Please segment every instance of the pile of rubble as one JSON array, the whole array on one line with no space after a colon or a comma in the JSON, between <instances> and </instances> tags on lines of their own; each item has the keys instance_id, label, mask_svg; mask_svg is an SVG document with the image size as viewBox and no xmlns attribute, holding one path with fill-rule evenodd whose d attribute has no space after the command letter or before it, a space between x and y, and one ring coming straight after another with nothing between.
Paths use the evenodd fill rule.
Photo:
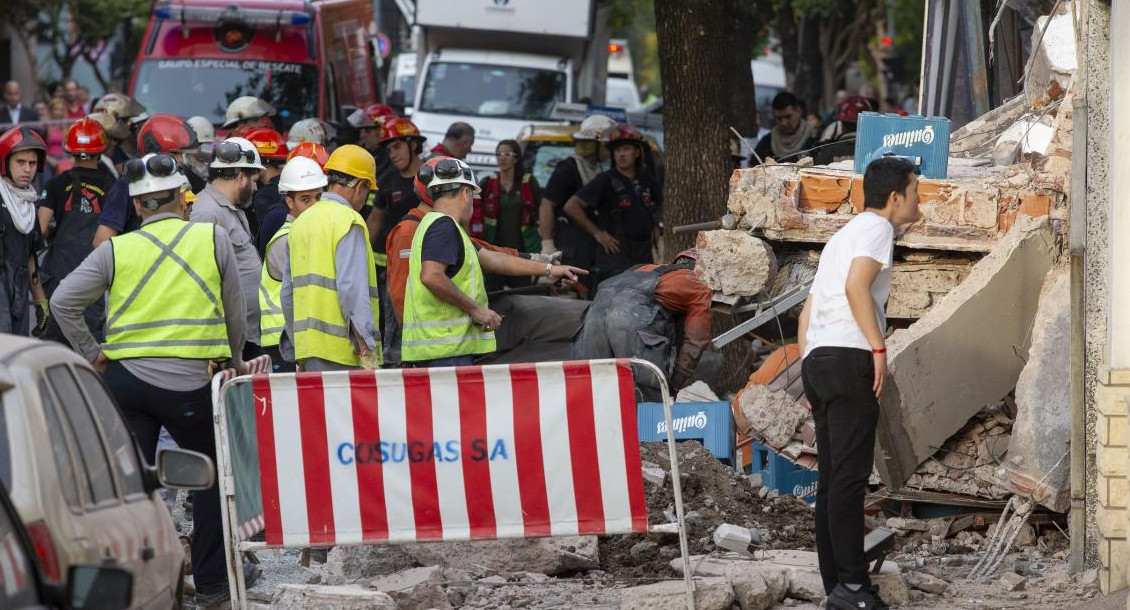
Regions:
<instances>
[{"instance_id":1,"label":"pile of rubble","mask_svg":"<svg viewBox=\"0 0 1130 610\"><path fill-rule=\"evenodd\" d=\"M906 481L905 488L932 491L993 499L1003 499L1011 493L1001 481L1001 471L1009 445L1015 413L1015 405L1010 399L987 407L972 418L958 433L953 436Z\"/></svg>"}]
</instances>

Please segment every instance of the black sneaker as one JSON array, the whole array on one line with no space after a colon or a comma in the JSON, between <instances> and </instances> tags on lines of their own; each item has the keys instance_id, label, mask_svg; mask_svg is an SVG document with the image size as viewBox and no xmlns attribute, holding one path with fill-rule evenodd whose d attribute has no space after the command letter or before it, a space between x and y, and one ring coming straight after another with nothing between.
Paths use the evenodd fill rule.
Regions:
<instances>
[{"instance_id":1,"label":"black sneaker","mask_svg":"<svg viewBox=\"0 0 1130 610\"><path fill-rule=\"evenodd\" d=\"M867 588L862 588L858 591L852 591L842 584L838 584L828 599L828 606L844 610L888 610L889 606L879 597L878 586L874 585Z\"/></svg>"},{"instance_id":2,"label":"black sneaker","mask_svg":"<svg viewBox=\"0 0 1130 610\"><path fill-rule=\"evenodd\" d=\"M221 582L197 587L195 597L195 603L198 607L203 608L219 606L229 601L231 597L227 580ZM243 568L246 589L250 589L262 574L261 569L253 563L244 563Z\"/></svg>"}]
</instances>

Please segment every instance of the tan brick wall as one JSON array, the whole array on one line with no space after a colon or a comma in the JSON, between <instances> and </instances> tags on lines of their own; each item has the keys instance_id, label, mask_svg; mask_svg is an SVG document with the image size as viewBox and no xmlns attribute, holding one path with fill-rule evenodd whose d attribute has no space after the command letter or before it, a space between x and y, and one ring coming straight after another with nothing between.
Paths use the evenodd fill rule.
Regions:
<instances>
[{"instance_id":1,"label":"tan brick wall","mask_svg":"<svg viewBox=\"0 0 1130 610\"><path fill-rule=\"evenodd\" d=\"M1130 489L1126 475L1130 467L1130 451L1127 440L1129 435L1127 400L1130 396L1130 385L1099 384L1096 396L1098 418L1097 423L1096 463L1097 469L1097 521L1099 533L1100 585L1104 594L1127 588L1130 583L1130 544L1127 539L1130 526ZM1124 375L1112 374L1109 381L1125 382Z\"/></svg>"}]
</instances>

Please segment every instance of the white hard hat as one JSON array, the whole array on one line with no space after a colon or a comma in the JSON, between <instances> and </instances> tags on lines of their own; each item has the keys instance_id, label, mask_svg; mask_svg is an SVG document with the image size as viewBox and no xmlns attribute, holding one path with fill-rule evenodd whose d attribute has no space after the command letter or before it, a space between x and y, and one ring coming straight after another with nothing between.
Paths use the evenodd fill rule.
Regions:
<instances>
[{"instance_id":1,"label":"white hard hat","mask_svg":"<svg viewBox=\"0 0 1130 610\"><path fill-rule=\"evenodd\" d=\"M328 183L327 178L320 165L315 161L307 157L296 156L286 163L281 172L278 187L279 193L288 193L306 191L327 187Z\"/></svg>"},{"instance_id":2,"label":"white hard hat","mask_svg":"<svg viewBox=\"0 0 1130 610\"><path fill-rule=\"evenodd\" d=\"M451 157L439 157L425 164L418 174L418 178L425 187L427 196L434 199L444 192L452 189L451 185L469 186L476 195L482 190L477 183L472 169L464 161Z\"/></svg>"},{"instance_id":3,"label":"white hard hat","mask_svg":"<svg viewBox=\"0 0 1130 610\"><path fill-rule=\"evenodd\" d=\"M206 117L200 116L194 116L187 119L187 123L196 133L198 142L202 144L212 143L215 139L214 125Z\"/></svg>"},{"instance_id":4,"label":"white hard hat","mask_svg":"<svg viewBox=\"0 0 1130 610\"><path fill-rule=\"evenodd\" d=\"M316 118L308 118L295 122L288 133L288 144L291 149L304 142L310 142L325 145L326 143L328 132L326 125L320 120Z\"/></svg>"},{"instance_id":5,"label":"white hard hat","mask_svg":"<svg viewBox=\"0 0 1130 610\"><path fill-rule=\"evenodd\" d=\"M243 121L268 116L272 116L276 114L275 108L262 99L252 96L242 96L231 102L226 110L225 121L221 128L228 129Z\"/></svg>"},{"instance_id":6,"label":"white hard hat","mask_svg":"<svg viewBox=\"0 0 1130 610\"><path fill-rule=\"evenodd\" d=\"M235 168L258 169L264 169L259 153L254 144L245 138L239 137L231 137L213 146L213 159L209 167L216 169Z\"/></svg>"},{"instance_id":7,"label":"white hard hat","mask_svg":"<svg viewBox=\"0 0 1130 610\"><path fill-rule=\"evenodd\" d=\"M572 137L575 140L586 140L599 141L604 139L610 129L616 125L615 121L608 117L603 115L592 115L585 118L581 123L579 127L579 131L574 133Z\"/></svg>"},{"instance_id":8,"label":"white hard hat","mask_svg":"<svg viewBox=\"0 0 1130 610\"><path fill-rule=\"evenodd\" d=\"M139 159L127 161L124 171L128 181L128 193L130 197L139 197L149 194L173 190L188 184L188 179L174 159L170 155L151 153Z\"/></svg>"}]
</instances>

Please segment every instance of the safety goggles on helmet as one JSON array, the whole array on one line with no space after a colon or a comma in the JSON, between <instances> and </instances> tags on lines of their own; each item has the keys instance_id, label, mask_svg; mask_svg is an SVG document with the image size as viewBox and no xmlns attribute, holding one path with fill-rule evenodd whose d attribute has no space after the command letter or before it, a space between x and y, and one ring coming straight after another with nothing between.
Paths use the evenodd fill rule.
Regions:
<instances>
[{"instance_id":1,"label":"safety goggles on helmet","mask_svg":"<svg viewBox=\"0 0 1130 610\"><path fill-rule=\"evenodd\" d=\"M470 187L474 193L479 193L481 190L475 180L474 174L470 167L463 161L449 157L438 159L434 164L426 164L421 167L418 173L418 178L425 187L429 195L434 198L437 194L465 186Z\"/></svg>"},{"instance_id":2,"label":"safety goggles on helmet","mask_svg":"<svg viewBox=\"0 0 1130 610\"><path fill-rule=\"evenodd\" d=\"M256 162L256 153L252 150L245 150L237 143L224 141L213 147L213 153L214 159L232 164L242 162L252 163Z\"/></svg>"},{"instance_id":3,"label":"safety goggles on helmet","mask_svg":"<svg viewBox=\"0 0 1130 610\"><path fill-rule=\"evenodd\" d=\"M149 154L144 157L127 161L123 167L123 173L129 184L129 196L134 197L143 197L151 194L177 190L187 183L187 178L181 167L171 155L165 154ZM146 208L153 209L171 200L167 197L159 201L152 200L144 202Z\"/></svg>"}]
</instances>

